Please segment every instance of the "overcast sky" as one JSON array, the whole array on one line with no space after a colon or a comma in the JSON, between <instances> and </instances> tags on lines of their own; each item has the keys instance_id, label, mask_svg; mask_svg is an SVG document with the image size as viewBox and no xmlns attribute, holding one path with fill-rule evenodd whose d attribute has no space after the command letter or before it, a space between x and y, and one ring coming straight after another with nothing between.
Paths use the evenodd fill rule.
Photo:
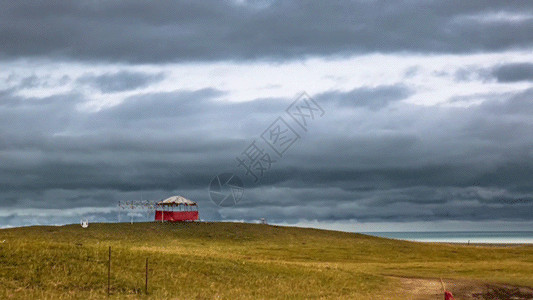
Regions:
<instances>
[{"instance_id":1,"label":"overcast sky","mask_svg":"<svg viewBox=\"0 0 533 300\"><path fill-rule=\"evenodd\" d=\"M236 1L76 1L0 2L0 227L41 224L77 223L82 217L93 221L116 221L118 200L157 200L178 194L199 202L201 219L255 221L264 217L270 222L357 231L390 230L528 230L533 226L533 4L523 1L449 1ZM234 207L218 207L209 199L208 186L214 175L232 172L245 182L244 198ZM258 182L236 161L253 141L273 160ZM277 124L287 125L296 139L280 156L261 139ZM305 127L291 117L290 105L304 92L313 99Z\"/></svg>"}]
</instances>

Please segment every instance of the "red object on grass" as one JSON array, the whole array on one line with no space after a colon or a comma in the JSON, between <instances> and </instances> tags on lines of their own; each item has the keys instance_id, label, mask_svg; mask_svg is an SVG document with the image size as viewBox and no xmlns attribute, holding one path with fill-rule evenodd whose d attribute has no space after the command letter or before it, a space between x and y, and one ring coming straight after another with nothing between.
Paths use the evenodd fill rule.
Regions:
<instances>
[{"instance_id":1,"label":"red object on grass","mask_svg":"<svg viewBox=\"0 0 533 300\"><path fill-rule=\"evenodd\" d=\"M451 292L447 291L444 292L445 298L445 300L455 300L455 299L452 294Z\"/></svg>"},{"instance_id":2,"label":"red object on grass","mask_svg":"<svg viewBox=\"0 0 533 300\"><path fill-rule=\"evenodd\" d=\"M198 211L162 211L156 210L155 213L155 221L168 221L172 222L185 221L195 221L199 219L199 216Z\"/></svg>"}]
</instances>

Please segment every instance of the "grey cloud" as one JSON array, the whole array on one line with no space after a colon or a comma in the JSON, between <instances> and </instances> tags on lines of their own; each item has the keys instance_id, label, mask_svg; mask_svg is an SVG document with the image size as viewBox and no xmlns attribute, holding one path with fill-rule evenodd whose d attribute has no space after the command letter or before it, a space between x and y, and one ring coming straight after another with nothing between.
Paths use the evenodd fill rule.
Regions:
<instances>
[{"instance_id":1,"label":"grey cloud","mask_svg":"<svg viewBox=\"0 0 533 300\"><path fill-rule=\"evenodd\" d=\"M14 90L20 90L38 88L40 87L47 88L62 86L70 82L71 78L67 75L51 77L51 75L41 76L37 76L35 73L29 76L21 77L11 74L6 81L8 83L17 83L11 85Z\"/></svg>"},{"instance_id":2,"label":"grey cloud","mask_svg":"<svg viewBox=\"0 0 533 300\"><path fill-rule=\"evenodd\" d=\"M522 120L527 120L529 116L533 113L533 88L529 88L519 93L512 95L507 95L506 97L502 97L505 101L488 101L482 104L481 108L486 111L490 111L494 114L506 114L510 116L522 115Z\"/></svg>"},{"instance_id":3,"label":"grey cloud","mask_svg":"<svg viewBox=\"0 0 533 300\"><path fill-rule=\"evenodd\" d=\"M42 99L17 96L12 92L1 93L0 110L0 205L13 213L0 215L0 226L33 220L55 222L79 220L80 214L61 219L52 209L94 207L96 220L116 220L115 214L98 210L115 205L116 201L135 198L159 199L172 194L184 194L200 202L204 219L251 219L265 217L270 220L293 222L301 219L391 221L508 219L513 220L529 220L532 207L533 164L531 158L531 143L533 136L531 89L503 97L487 97L483 104L467 107L416 106L399 100L410 92L408 86L361 87L345 94L334 90L315 97L326 112L323 118L316 120L298 142L272 166L259 185L254 185L234 160L278 116L286 116L284 110L293 99L262 99L241 103L217 101L225 92L217 89L181 90L169 93L148 93L127 98L120 104L93 113L76 108L87 99L75 94L57 95ZM246 181L245 199L237 207L219 210L208 200L207 185L216 173L234 171ZM349 109L339 104L354 97L368 108L374 95L382 106L394 100L394 109ZM24 212L24 208L42 208L49 218L40 215L33 219Z\"/></svg>"},{"instance_id":4,"label":"grey cloud","mask_svg":"<svg viewBox=\"0 0 533 300\"><path fill-rule=\"evenodd\" d=\"M178 193L200 202L202 219L267 220L292 223L302 220L413 221L457 220L501 220L530 221L533 208L533 121L533 89L500 93L480 93L450 98L451 102L468 102L469 107L419 106L403 101L415 93L415 88L402 84L363 86L346 91L332 90L313 96L327 113L315 121L283 157L279 156L258 185L237 166L235 158L280 115L297 127L284 111L293 99L265 98L236 103L224 101L228 93L218 87L155 93L140 91L114 106L95 111L79 109L89 100L74 89L89 86L105 94L142 89L165 79L165 74L124 69L106 73L88 73L72 80L69 76L10 73L6 80L8 88L0 91L0 226L73 223L86 216L93 221L117 221L115 205L118 200L159 199ZM34 3L4 2L0 3L0 58L6 61L31 58L51 60L80 60L101 63L146 63L265 60L293 60L311 56L334 57L368 53L476 53L531 49L533 42L531 18L511 19L489 17L508 14L533 15L533 4L480 1L466 3L357 1L331 2L261 1L209 1L205 2L167 1L155 3L138 1L82 2L47 1ZM489 81L507 82L532 81L533 63L523 62L484 68L469 64L455 72L437 74L461 81ZM220 209L210 202L206 188L209 181L220 172L233 172L245 179L245 197L237 207ZM73 91L44 97L26 97L24 92L65 85L72 82ZM420 70L415 66L405 70L404 77L416 76Z\"/></svg>"},{"instance_id":5,"label":"grey cloud","mask_svg":"<svg viewBox=\"0 0 533 300\"><path fill-rule=\"evenodd\" d=\"M533 20L480 22L470 16L478 17L499 12L532 14L533 6L527 2L511 2L477 1L468 3L403 1L388 2L380 1L306 2L273 0L260 4L238 4L232 1L207 1L203 2L175 1L161 1L156 4L142 1L119 1L82 3L78 2L47 1L32 3L2 1L0 9L0 56L4 58L40 57L106 61L150 62L261 59L283 60L313 56L334 56L373 52L400 52L465 53L530 48L532 43Z\"/></svg>"},{"instance_id":6,"label":"grey cloud","mask_svg":"<svg viewBox=\"0 0 533 300\"><path fill-rule=\"evenodd\" d=\"M492 75L500 82L508 82L529 81L533 81L533 63L512 63L510 64L506 64L495 67L492 71Z\"/></svg>"},{"instance_id":7,"label":"grey cloud","mask_svg":"<svg viewBox=\"0 0 533 300\"><path fill-rule=\"evenodd\" d=\"M33 75L22 79L20 83L20 87L23 88L31 88L36 87L41 85L39 78L35 75Z\"/></svg>"},{"instance_id":8,"label":"grey cloud","mask_svg":"<svg viewBox=\"0 0 533 300\"><path fill-rule=\"evenodd\" d=\"M492 80L493 77L490 70L488 70L481 68L473 66L469 66L458 69L454 74L454 79L457 81L473 81L477 80L485 82L491 80Z\"/></svg>"},{"instance_id":9,"label":"grey cloud","mask_svg":"<svg viewBox=\"0 0 533 300\"><path fill-rule=\"evenodd\" d=\"M452 96L447 100L451 103L462 103L473 104L481 102L482 104L483 102L492 103L497 102L502 100L506 100L515 95L516 94L510 93L478 93L474 94L457 96Z\"/></svg>"},{"instance_id":10,"label":"grey cloud","mask_svg":"<svg viewBox=\"0 0 533 300\"><path fill-rule=\"evenodd\" d=\"M209 108L210 105L217 105L213 99L224 94L224 92L216 89L207 88L202 90L190 91L181 91L161 93L149 93L136 95L128 98L122 103L116 106L106 109L99 114L102 118L106 118L110 121L127 122L130 120L134 122L138 122L144 119L161 119L165 118L174 119L189 116L193 113L201 113L200 108L205 106Z\"/></svg>"},{"instance_id":11,"label":"grey cloud","mask_svg":"<svg viewBox=\"0 0 533 300\"><path fill-rule=\"evenodd\" d=\"M333 101L342 106L361 107L366 107L373 110L381 109L393 102L405 99L413 93L410 89L403 85L399 84L395 85L380 86L371 88L366 87L357 88L347 92L333 91L327 92L316 96L317 100Z\"/></svg>"},{"instance_id":12,"label":"grey cloud","mask_svg":"<svg viewBox=\"0 0 533 300\"><path fill-rule=\"evenodd\" d=\"M513 205L508 204L519 199L517 194L505 196L512 198L496 197L491 202L483 201L483 197L469 188L457 188L449 187L437 189L420 186L410 188L349 192L338 189L308 187L299 189L277 188L269 189L261 188L246 191L257 203L243 203L237 207L221 209L222 217L233 219L256 220L265 217L274 222L282 222L288 220L327 220L331 221L348 220L354 220L362 222L382 221L399 221L397 222L448 220L491 220L496 216L502 220L527 220L531 210L531 202L522 201ZM529 200L533 196L529 194Z\"/></svg>"},{"instance_id":13,"label":"grey cloud","mask_svg":"<svg viewBox=\"0 0 533 300\"><path fill-rule=\"evenodd\" d=\"M118 72L112 73L107 73L99 75L90 74L86 74L76 80L78 83L87 84L99 90L104 93L120 92L122 91L138 89L160 81L164 79L164 74L162 73L151 74L139 72L122 71Z\"/></svg>"}]
</instances>

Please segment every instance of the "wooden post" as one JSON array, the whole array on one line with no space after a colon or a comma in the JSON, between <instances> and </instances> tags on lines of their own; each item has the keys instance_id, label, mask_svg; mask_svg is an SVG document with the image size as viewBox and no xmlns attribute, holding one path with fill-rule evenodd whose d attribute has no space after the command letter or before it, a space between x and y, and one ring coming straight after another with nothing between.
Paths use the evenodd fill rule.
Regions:
<instances>
[{"instance_id":1,"label":"wooden post","mask_svg":"<svg viewBox=\"0 0 533 300\"><path fill-rule=\"evenodd\" d=\"M441 277L440 279L441 285L444 295L444 296L446 300L446 289L443 281Z\"/></svg>"},{"instance_id":2,"label":"wooden post","mask_svg":"<svg viewBox=\"0 0 533 300\"><path fill-rule=\"evenodd\" d=\"M145 284L145 293L147 296L148 292L148 258L146 258L146 269Z\"/></svg>"},{"instance_id":3,"label":"wooden post","mask_svg":"<svg viewBox=\"0 0 533 300\"><path fill-rule=\"evenodd\" d=\"M110 294L110 280L111 264L111 246L109 246L109 253L108 270L108 278L107 293L108 297Z\"/></svg>"}]
</instances>

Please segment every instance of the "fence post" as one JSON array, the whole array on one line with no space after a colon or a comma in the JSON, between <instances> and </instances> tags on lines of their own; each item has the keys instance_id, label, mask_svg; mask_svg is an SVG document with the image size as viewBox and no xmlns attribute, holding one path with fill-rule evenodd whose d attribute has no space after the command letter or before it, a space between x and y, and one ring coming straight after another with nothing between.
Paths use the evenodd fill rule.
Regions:
<instances>
[{"instance_id":1,"label":"fence post","mask_svg":"<svg viewBox=\"0 0 533 300\"><path fill-rule=\"evenodd\" d=\"M145 271L146 269L145 284L145 293L147 296L148 292L148 258L146 258L146 266Z\"/></svg>"},{"instance_id":2,"label":"fence post","mask_svg":"<svg viewBox=\"0 0 533 300\"><path fill-rule=\"evenodd\" d=\"M111 246L109 246L109 254L108 269L107 292L108 297L110 294L110 280L111 264Z\"/></svg>"}]
</instances>

